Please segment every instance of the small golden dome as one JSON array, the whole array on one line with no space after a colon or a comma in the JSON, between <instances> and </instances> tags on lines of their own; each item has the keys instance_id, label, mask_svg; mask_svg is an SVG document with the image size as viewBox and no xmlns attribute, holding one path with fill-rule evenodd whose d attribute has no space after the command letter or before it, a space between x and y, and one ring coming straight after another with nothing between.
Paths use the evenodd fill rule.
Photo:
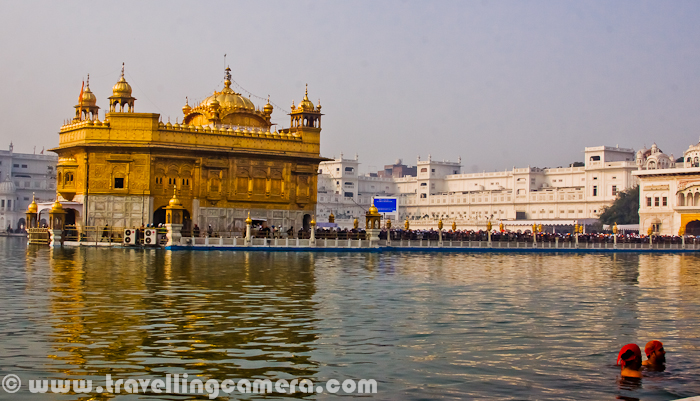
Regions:
<instances>
[{"instance_id":1,"label":"small golden dome","mask_svg":"<svg viewBox=\"0 0 700 401\"><path fill-rule=\"evenodd\" d=\"M307 85L306 92L304 97L302 101L299 106L299 108L303 111L314 111L314 107L313 103L309 100L308 95L308 83Z\"/></svg>"},{"instance_id":2,"label":"small golden dome","mask_svg":"<svg viewBox=\"0 0 700 401\"><path fill-rule=\"evenodd\" d=\"M310 225L315 226L316 226L315 214L312 218L311 222L310 220Z\"/></svg>"},{"instance_id":3,"label":"small golden dome","mask_svg":"<svg viewBox=\"0 0 700 401\"><path fill-rule=\"evenodd\" d=\"M26 213L36 214L38 210L38 206L36 202L35 201L35 197L33 193L33 198L31 204L29 205Z\"/></svg>"},{"instance_id":4,"label":"small golden dome","mask_svg":"<svg viewBox=\"0 0 700 401\"><path fill-rule=\"evenodd\" d=\"M320 101L320 100L319 98L318 104L316 108L318 109L316 110L320 112L322 107Z\"/></svg>"},{"instance_id":5,"label":"small golden dome","mask_svg":"<svg viewBox=\"0 0 700 401\"><path fill-rule=\"evenodd\" d=\"M269 115L271 114L273 110L273 106L271 105L269 101L269 96L268 99L267 103L264 107L263 109L264 113Z\"/></svg>"},{"instance_id":6,"label":"small golden dome","mask_svg":"<svg viewBox=\"0 0 700 401\"><path fill-rule=\"evenodd\" d=\"M51 209L50 212L50 213L57 214L64 213L64 210L61 204L57 199L53 204Z\"/></svg>"},{"instance_id":7,"label":"small golden dome","mask_svg":"<svg viewBox=\"0 0 700 401\"><path fill-rule=\"evenodd\" d=\"M186 96L186 105L182 107L183 114L188 114L191 110L191 108L189 104L188 103L188 99Z\"/></svg>"},{"instance_id":8,"label":"small golden dome","mask_svg":"<svg viewBox=\"0 0 700 401\"><path fill-rule=\"evenodd\" d=\"M132 88L127 82L124 77L124 63L123 63L121 72L121 76L119 80L113 87L113 97L121 97L130 98L132 94Z\"/></svg>"},{"instance_id":9,"label":"small golden dome","mask_svg":"<svg viewBox=\"0 0 700 401\"><path fill-rule=\"evenodd\" d=\"M250 216L250 212L248 212L248 215L245 221L246 224L248 225L252 224L252 220Z\"/></svg>"},{"instance_id":10,"label":"small golden dome","mask_svg":"<svg viewBox=\"0 0 700 401\"><path fill-rule=\"evenodd\" d=\"M85 89L82 94L80 101L80 104L84 106L95 106L97 101L96 97L92 92L90 89L89 84L89 73L88 76Z\"/></svg>"},{"instance_id":11,"label":"small golden dome","mask_svg":"<svg viewBox=\"0 0 700 401\"><path fill-rule=\"evenodd\" d=\"M378 214L378 210L374 204L373 203L369 209L369 213L372 214Z\"/></svg>"},{"instance_id":12,"label":"small golden dome","mask_svg":"<svg viewBox=\"0 0 700 401\"><path fill-rule=\"evenodd\" d=\"M177 198L176 193L177 189L175 187L174 190L173 196L169 201L169 206L172 207L178 207L182 206L182 205L179 199Z\"/></svg>"}]
</instances>

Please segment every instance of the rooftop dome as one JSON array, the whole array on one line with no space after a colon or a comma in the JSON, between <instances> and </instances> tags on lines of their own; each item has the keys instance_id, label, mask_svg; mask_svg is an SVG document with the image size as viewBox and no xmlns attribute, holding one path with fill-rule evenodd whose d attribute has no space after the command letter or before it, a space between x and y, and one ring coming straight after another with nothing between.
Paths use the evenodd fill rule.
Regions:
<instances>
[{"instance_id":1,"label":"rooftop dome","mask_svg":"<svg viewBox=\"0 0 700 401\"><path fill-rule=\"evenodd\" d=\"M91 91L89 87L89 80L88 83L84 91L83 92L81 99L81 104L85 106L95 106L97 101L97 99L95 95Z\"/></svg>"},{"instance_id":2,"label":"rooftop dome","mask_svg":"<svg viewBox=\"0 0 700 401\"><path fill-rule=\"evenodd\" d=\"M223 109L227 108L231 109L238 108L251 111L255 111L255 106L250 100L237 93L230 88L230 82L226 80L225 86L221 92L217 92L203 100L200 104L200 106L210 106L219 107ZM219 105L216 105L217 101Z\"/></svg>"},{"instance_id":3,"label":"rooftop dome","mask_svg":"<svg viewBox=\"0 0 700 401\"><path fill-rule=\"evenodd\" d=\"M9 175L8 175L5 181L1 182L0 185L0 194L5 195L11 195L16 193L16 187L14 183L10 179Z\"/></svg>"},{"instance_id":4,"label":"rooftop dome","mask_svg":"<svg viewBox=\"0 0 700 401\"><path fill-rule=\"evenodd\" d=\"M313 103L309 100L308 95L308 84L307 86L305 94L305 95L303 99L300 103L298 107L299 108L304 111L314 111L314 107Z\"/></svg>"},{"instance_id":5,"label":"rooftop dome","mask_svg":"<svg viewBox=\"0 0 700 401\"><path fill-rule=\"evenodd\" d=\"M124 65L123 63L120 80L113 86L113 97L123 97L128 98L132 96L132 89L124 77Z\"/></svg>"}]
</instances>

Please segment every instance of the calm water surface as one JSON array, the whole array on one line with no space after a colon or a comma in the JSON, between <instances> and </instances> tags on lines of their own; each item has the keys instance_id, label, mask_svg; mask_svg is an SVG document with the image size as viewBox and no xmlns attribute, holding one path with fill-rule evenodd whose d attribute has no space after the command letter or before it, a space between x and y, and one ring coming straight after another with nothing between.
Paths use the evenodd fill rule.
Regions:
<instances>
[{"instance_id":1,"label":"calm water surface","mask_svg":"<svg viewBox=\"0 0 700 401\"><path fill-rule=\"evenodd\" d=\"M667 400L700 394L700 257L692 255L621 254L615 255L497 254L435 254L285 253L103 249L57 249L28 247L23 239L0 238L0 300L0 375L15 373L26 383L23 390L11 396L0 390L0 399L104 399L77 395L31 395L26 389L27 379L86 378L99 382L107 372L118 378L156 378L172 372L217 379L308 377L314 381L372 378L380 382L374 399L622 399ZM640 386L620 383L615 361L619 348L630 341L642 345L653 338L663 341L667 352L668 370L646 376ZM119 400L145 399L145 395L120 395ZM328 399L331 395L316 394L307 399ZM160 399L191 399L169 395Z\"/></svg>"}]
</instances>

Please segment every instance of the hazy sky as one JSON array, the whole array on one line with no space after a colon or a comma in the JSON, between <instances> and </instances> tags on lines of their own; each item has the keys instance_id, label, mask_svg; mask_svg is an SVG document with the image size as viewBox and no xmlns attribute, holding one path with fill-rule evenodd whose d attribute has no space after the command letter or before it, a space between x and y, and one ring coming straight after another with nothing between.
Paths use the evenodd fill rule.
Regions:
<instances>
[{"instance_id":1,"label":"hazy sky","mask_svg":"<svg viewBox=\"0 0 700 401\"><path fill-rule=\"evenodd\" d=\"M584 146L616 145L638 149L655 141L662 150L677 157L700 137L700 1L422 1L418 2L370 1L131 2L3 1L0 29L0 148L5 149L12 140L18 153L57 146L59 125L73 116L82 81L88 73L102 116L123 61L126 65L126 80L133 86L137 111L162 113L163 120L181 118L185 98L202 99L222 87L225 52L235 81L254 94L283 107L273 112L273 121L287 128L289 106L303 97L305 82L315 104L320 97L323 107L322 156L359 155L363 172L400 159L415 165L416 156L455 160L461 155L465 172L528 166L555 167L583 159Z\"/></svg>"}]
</instances>

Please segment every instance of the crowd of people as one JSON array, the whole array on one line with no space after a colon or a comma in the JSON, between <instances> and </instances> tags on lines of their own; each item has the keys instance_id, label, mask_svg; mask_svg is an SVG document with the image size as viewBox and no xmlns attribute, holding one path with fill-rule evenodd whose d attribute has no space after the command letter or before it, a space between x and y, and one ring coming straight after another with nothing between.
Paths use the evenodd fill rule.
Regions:
<instances>
[{"instance_id":1,"label":"crowd of people","mask_svg":"<svg viewBox=\"0 0 700 401\"><path fill-rule=\"evenodd\" d=\"M666 362L665 351L662 343L656 340L652 340L647 343L645 347L646 360L642 360L642 356L640 347L633 343L625 345L619 352L617 360L617 365L621 366L621 376L624 378L634 378L641 379L643 376L643 370L658 371L664 371Z\"/></svg>"},{"instance_id":2,"label":"crowd of people","mask_svg":"<svg viewBox=\"0 0 700 401\"><path fill-rule=\"evenodd\" d=\"M608 232L591 232L578 235L578 242L597 243L613 243L616 235L618 243L649 243L650 236L633 232L613 234ZM383 228L379 235L379 239L404 240L425 240L438 241L440 237L439 232L434 229L389 229ZM259 225L252 228L252 235L256 238L293 238L306 239L310 238L310 229L305 230L292 227L285 229L275 226ZM361 228L316 228L315 237L319 239L364 239L366 231ZM488 241L488 232L484 230L443 230L442 235L443 241ZM491 242L533 242L534 238L531 230L503 231L493 230L491 234ZM217 237L222 236L227 237L244 236L246 232L221 232L214 230L210 224L206 230L202 230L195 224L191 231L182 235ZM565 232L555 233L536 233L536 242L574 242L576 234ZM650 237L653 243L674 244L680 244L683 239L679 236L665 236L655 235ZM700 241L700 237L686 236L685 240L688 245Z\"/></svg>"}]
</instances>

